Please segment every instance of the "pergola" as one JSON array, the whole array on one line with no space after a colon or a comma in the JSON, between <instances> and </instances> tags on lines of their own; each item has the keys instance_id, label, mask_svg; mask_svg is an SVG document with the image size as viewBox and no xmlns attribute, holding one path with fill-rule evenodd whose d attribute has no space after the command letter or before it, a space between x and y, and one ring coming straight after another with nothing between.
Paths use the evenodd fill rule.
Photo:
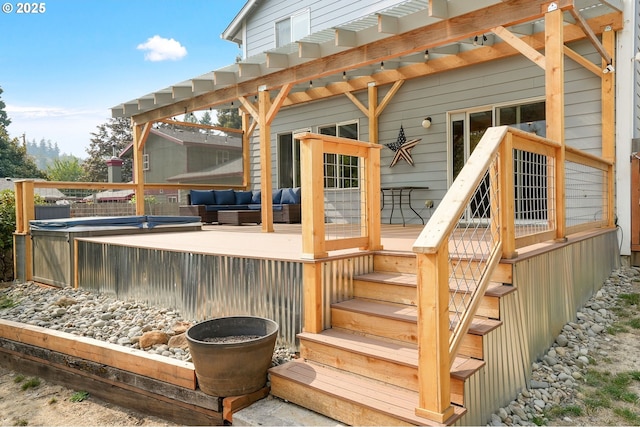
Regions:
<instances>
[{"instance_id":1,"label":"pergola","mask_svg":"<svg viewBox=\"0 0 640 427\"><path fill-rule=\"evenodd\" d=\"M273 231L272 211L271 144L270 126L281 108L337 96L347 96L369 120L369 142L378 144L378 118L405 81L517 55L524 56L546 71L546 116L555 118L547 121L547 138L564 144L564 56L568 57L602 78L602 158L614 161L615 152L614 109L614 72L615 32L623 27L622 0L563 0L551 2L540 0L409 0L351 23L321 31L285 47L275 49L141 97L112 108L112 117L131 117L134 130L134 181L140 194L144 189L142 158L143 148L152 123L178 115L206 109L232 108L235 102L243 112L244 187L249 186L249 145L257 126L259 131L263 231ZM602 64L594 64L570 48L566 44L587 38L602 57ZM353 93L367 90L367 105L363 104ZM392 85L381 101L378 97L378 87ZM144 211L143 197L136 197L137 211ZM564 174L558 174L555 181L563 182ZM473 42L479 37L484 40L481 46ZM564 236L564 230L560 227L557 235Z\"/></svg>"}]
</instances>

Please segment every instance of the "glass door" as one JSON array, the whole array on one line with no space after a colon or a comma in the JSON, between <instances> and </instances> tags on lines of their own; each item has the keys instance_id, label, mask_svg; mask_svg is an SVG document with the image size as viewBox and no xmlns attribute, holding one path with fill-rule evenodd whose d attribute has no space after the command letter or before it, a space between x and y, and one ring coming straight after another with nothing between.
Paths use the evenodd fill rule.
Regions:
<instances>
[{"instance_id":1,"label":"glass door","mask_svg":"<svg viewBox=\"0 0 640 427\"><path fill-rule=\"evenodd\" d=\"M449 169L450 185L451 185L460 172L473 151L488 128L493 126L493 109L482 109L480 110L454 113L449 116L450 126L450 165ZM489 215L489 206L487 193L489 186L488 176L480 185L479 191L477 191L466 214L466 218L487 218Z\"/></svg>"}]
</instances>

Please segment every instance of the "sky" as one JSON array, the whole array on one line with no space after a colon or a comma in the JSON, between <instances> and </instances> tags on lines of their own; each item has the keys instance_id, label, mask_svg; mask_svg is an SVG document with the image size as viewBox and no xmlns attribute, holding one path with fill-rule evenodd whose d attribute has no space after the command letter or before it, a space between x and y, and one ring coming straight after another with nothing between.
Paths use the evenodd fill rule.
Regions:
<instances>
[{"instance_id":1,"label":"sky","mask_svg":"<svg viewBox=\"0 0 640 427\"><path fill-rule=\"evenodd\" d=\"M54 0L26 3L2 0L0 15L0 86L3 92L0 96L6 105L5 109L12 122L8 129L10 136L38 142L43 139L59 144L60 152L86 158L92 135L99 125L109 122L112 107L233 63L241 51L237 44L221 39L220 35L242 8L247 0ZM38 5L37 13L32 9L28 14L24 5Z\"/></svg>"}]
</instances>

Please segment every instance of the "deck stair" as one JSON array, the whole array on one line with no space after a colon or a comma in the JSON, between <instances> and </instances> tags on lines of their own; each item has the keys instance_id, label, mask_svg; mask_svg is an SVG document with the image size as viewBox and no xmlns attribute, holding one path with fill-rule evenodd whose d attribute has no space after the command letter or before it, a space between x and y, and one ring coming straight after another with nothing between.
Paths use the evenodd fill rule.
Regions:
<instances>
[{"instance_id":1,"label":"deck stair","mask_svg":"<svg viewBox=\"0 0 640 427\"><path fill-rule=\"evenodd\" d=\"M415 256L401 253L394 254L382 253L374 257L374 272L355 277L353 283L353 299L331 304L331 328L317 334L303 332L299 334L301 359L270 369L272 394L350 425L431 425L430 421L415 415L415 409L418 405L418 364ZM508 285L511 273L498 269L495 278L501 282L492 283L484 296L480 307L453 363L451 370L451 400L456 413L445 423L451 425L465 413L464 389L466 380L484 366L482 337L501 325L499 298L514 289ZM467 298L455 291L450 289L453 298Z\"/></svg>"}]
</instances>

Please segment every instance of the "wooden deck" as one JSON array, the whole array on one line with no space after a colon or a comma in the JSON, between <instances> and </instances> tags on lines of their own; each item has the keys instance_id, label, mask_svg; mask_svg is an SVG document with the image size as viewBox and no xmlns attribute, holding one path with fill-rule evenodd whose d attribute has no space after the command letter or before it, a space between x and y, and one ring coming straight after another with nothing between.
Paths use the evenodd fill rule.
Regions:
<instances>
[{"instance_id":1,"label":"wooden deck","mask_svg":"<svg viewBox=\"0 0 640 427\"><path fill-rule=\"evenodd\" d=\"M91 237L81 238L85 240L127 246L194 253L210 254L296 261L302 260L302 233L300 224L274 224L274 233L263 233L260 225L250 225L246 224L241 226L225 225L204 225L202 231L179 232L169 233L147 233L143 235L122 235L102 237ZM382 243L385 250L404 252L411 252L413 243L424 226L382 225ZM357 252L357 249L350 250L332 251L329 256L342 256Z\"/></svg>"}]
</instances>

